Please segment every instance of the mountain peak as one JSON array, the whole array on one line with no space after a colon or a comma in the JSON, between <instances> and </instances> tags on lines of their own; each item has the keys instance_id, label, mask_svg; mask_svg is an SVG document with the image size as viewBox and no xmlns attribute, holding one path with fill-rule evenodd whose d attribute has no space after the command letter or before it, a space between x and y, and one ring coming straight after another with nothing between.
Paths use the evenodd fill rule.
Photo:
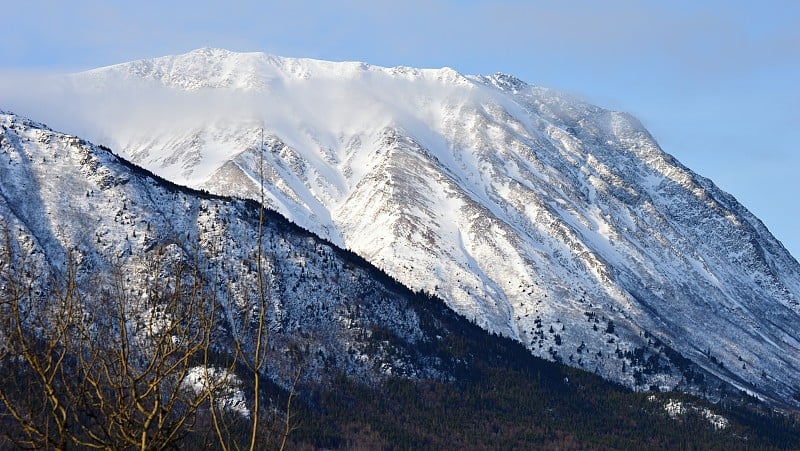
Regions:
<instances>
[{"instance_id":1,"label":"mountain peak","mask_svg":"<svg viewBox=\"0 0 800 451\"><path fill-rule=\"evenodd\" d=\"M469 82L466 77L449 67L437 69L421 69L404 66L387 67L375 66L362 62L349 61L337 62L306 58L290 58L259 52L236 52L218 48L204 47L182 54L134 61L90 70L82 75L92 78L105 78L114 77L121 80L156 82L165 86L190 91L212 88L223 88L247 92L261 92L277 85L311 79L332 80L360 80L378 78L390 78L409 81L424 80L464 84Z\"/></svg>"},{"instance_id":2,"label":"mountain peak","mask_svg":"<svg viewBox=\"0 0 800 451\"><path fill-rule=\"evenodd\" d=\"M513 75L498 72L494 74L486 77L491 83L501 89L507 90L513 93L516 93L528 87L528 84Z\"/></svg>"}]
</instances>

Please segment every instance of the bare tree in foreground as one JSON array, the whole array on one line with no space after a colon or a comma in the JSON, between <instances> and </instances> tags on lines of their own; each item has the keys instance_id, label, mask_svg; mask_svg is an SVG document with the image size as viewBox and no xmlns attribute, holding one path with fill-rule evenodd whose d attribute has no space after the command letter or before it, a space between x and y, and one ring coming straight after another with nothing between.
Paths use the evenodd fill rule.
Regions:
<instances>
[{"instance_id":1,"label":"bare tree in foreground","mask_svg":"<svg viewBox=\"0 0 800 451\"><path fill-rule=\"evenodd\" d=\"M40 264L17 248L7 232L0 248L0 428L14 445L27 448L163 449L176 446L186 439L225 449L266 448L272 426L266 423L260 385L267 368L268 337L266 281L259 277L261 304L256 317L247 318L247 325L256 332L251 344L235 338L233 349L228 353L214 347L219 328L220 304L195 263L191 265L177 247L161 249L150 261L138 283L130 283L120 264L114 266L110 280L97 280L91 292L81 289L80 264L74 254L70 254L63 274L56 280L47 280ZM227 407L237 367L251 370L254 384L252 409L248 420ZM278 437L279 447L283 448L292 429L291 415L286 414L285 429ZM241 426L245 420L251 425L245 439ZM287 409L294 396L290 394Z\"/></svg>"}]
</instances>

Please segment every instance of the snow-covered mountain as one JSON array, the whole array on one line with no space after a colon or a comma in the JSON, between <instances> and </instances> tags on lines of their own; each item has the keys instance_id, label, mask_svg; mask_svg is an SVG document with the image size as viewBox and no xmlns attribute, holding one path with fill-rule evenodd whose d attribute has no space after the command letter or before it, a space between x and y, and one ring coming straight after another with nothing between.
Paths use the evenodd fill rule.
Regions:
<instances>
[{"instance_id":1,"label":"snow-covered mountain","mask_svg":"<svg viewBox=\"0 0 800 451\"><path fill-rule=\"evenodd\" d=\"M450 69L381 68L362 63L337 63L203 48L184 55L138 61L75 74L66 81L73 91L108 102L104 107L83 112L90 137L106 142L136 163L172 181L224 195L258 199L262 179L270 207L335 244L352 250L414 290L430 291L486 329L520 340L536 355L581 367L634 387L703 389L686 359L737 388L777 404L798 404L793 397L800 388L800 265L756 218L733 198L662 151L649 133L631 116L590 105L558 92L529 85L509 75L465 76Z\"/></svg>"},{"instance_id":2,"label":"snow-covered mountain","mask_svg":"<svg viewBox=\"0 0 800 451\"><path fill-rule=\"evenodd\" d=\"M457 317L441 303L424 303L425 296L414 294L354 254L342 250L266 209L262 237L259 241L259 205L252 201L217 197L178 186L157 177L80 138L53 131L46 126L0 110L0 292L5 306L8 284L33 285L38 309L45 309L54 281L63 280L68 270L77 272L77 286L86 297L101 299L115 284L115 274L121 274L130 304L147 298L155 277L170 282L179 262L190 268L201 283L206 302L216 299L224 309L219 326L223 338L238 333L246 347L252 345L248 312L261 312L257 267L259 242L268 291L266 316L271 333L269 359L265 372L279 383L288 385L297 365L302 365L302 378L319 383L342 372L368 385L388 375L447 380L464 364L437 357L431 351L460 324L446 319ZM214 346L226 353L235 348L225 340ZM19 262L19 279L10 271ZM300 359L293 355L300 348Z\"/></svg>"}]
</instances>

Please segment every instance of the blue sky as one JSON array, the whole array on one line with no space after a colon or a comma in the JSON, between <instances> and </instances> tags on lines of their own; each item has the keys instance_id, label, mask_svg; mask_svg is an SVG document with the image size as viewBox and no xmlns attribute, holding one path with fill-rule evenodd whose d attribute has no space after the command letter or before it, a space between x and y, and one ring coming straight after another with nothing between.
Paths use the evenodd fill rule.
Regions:
<instances>
[{"instance_id":1,"label":"blue sky","mask_svg":"<svg viewBox=\"0 0 800 451\"><path fill-rule=\"evenodd\" d=\"M138 59L181 53L203 46L221 47L237 51L263 51L285 56L364 61L383 66L450 67L467 74L507 72L529 82L571 92L601 106L633 113L647 126L665 150L736 197L756 214L796 257L800 257L800 188L796 172L800 169L800 29L800 1L631 1L411 0L392 2L354 0L273 2L143 1L27 1L6 2L1 10L0 71L73 71Z\"/></svg>"}]
</instances>

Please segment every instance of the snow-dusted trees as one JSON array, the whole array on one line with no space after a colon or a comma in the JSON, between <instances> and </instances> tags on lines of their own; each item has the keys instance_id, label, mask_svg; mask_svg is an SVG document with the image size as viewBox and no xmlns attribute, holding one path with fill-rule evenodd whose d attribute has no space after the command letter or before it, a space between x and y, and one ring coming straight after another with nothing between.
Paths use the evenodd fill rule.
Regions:
<instances>
[{"instance_id":1,"label":"snow-dusted trees","mask_svg":"<svg viewBox=\"0 0 800 451\"><path fill-rule=\"evenodd\" d=\"M256 342L244 343L242 334L230 334L221 318L221 305L195 259L185 255L181 248L168 246L154 252L135 275L114 264L110 272L100 271L93 278L76 253L70 253L59 277L44 272L47 263L37 260L37 254L25 253L7 232L0 248L0 430L5 431L6 443L28 448L162 449L189 443L226 449L262 446L271 435L282 448L291 429L290 414L273 416L285 420L285 427L274 428L266 424L259 387L267 367L266 354L269 332L262 304L247 324L256 330ZM245 396L237 370L253 381L253 396ZM269 302L262 284L262 302ZM246 398L252 399L252 408L248 408Z\"/></svg>"},{"instance_id":2,"label":"snow-dusted trees","mask_svg":"<svg viewBox=\"0 0 800 451\"><path fill-rule=\"evenodd\" d=\"M0 330L2 341L0 397L4 426L10 440L21 446L63 449L67 447L159 449L173 445L190 433L216 387L198 390L188 384L188 377L196 367L207 367L217 303L204 295L200 274L178 259L171 267L167 278L162 279L167 256L159 255L135 297L120 268L115 268L109 280L100 278L92 291L78 285L80 266L72 253L60 278L40 279L36 262L26 256L13 254L14 244L6 239L0 269L2 300L0 307Z\"/></svg>"}]
</instances>

